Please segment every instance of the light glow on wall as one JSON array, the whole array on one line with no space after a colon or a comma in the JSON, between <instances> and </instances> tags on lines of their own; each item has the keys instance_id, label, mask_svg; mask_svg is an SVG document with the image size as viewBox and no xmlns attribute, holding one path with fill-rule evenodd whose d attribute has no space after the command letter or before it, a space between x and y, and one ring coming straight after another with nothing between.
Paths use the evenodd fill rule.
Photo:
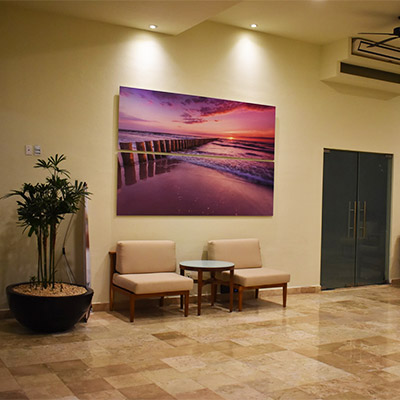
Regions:
<instances>
[{"instance_id":1,"label":"light glow on wall","mask_svg":"<svg viewBox=\"0 0 400 400\"><path fill-rule=\"evenodd\" d=\"M259 74L260 67L263 63L261 59L261 55L265 53L265 49L261 49L255 37L255 33L247 31L243 31L237 38L237 40L231 51L231 61L233 68L239 72L243 77L249 77L254 74Z\"/></svg>"},{"instance_id":2,"label":"light glow on wall","mask_svg":"<svg viewBox=\"0 0 400 400\"><path fill-rule=\"evenodd\" d=\"M149 33L147 34L143 34L135 38L137 40L132 41L128 49L129 53L129 57L132 62L132 67L145 71L155 70L162 70L163 68L167 68L167 64L168 56L159 40L158 35Z\"/></svg>"}]
</instances>

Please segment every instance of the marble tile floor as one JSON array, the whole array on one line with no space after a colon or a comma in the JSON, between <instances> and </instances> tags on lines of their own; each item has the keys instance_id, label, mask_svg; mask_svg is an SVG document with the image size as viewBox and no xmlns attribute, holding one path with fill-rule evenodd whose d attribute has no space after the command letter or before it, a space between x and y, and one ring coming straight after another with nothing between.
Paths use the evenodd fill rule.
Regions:
<instances>
[{"instance_id":1,"label":"marble tile floor","mask_svg":"<svg viewBox=\"0 0 400 400\"><path fill-rule=\"evenodd\" d=\"M59 334L41 335L28 332L12 319L0 319L0 399L120 400L125 399L186 400L307 400L311 399L336 400L400 399L400 288L386 285L328 291L316 294L289 294L287 309L281 308L281 296L270 296L261 290L259 299L246 299L243 312L228 313L226 303L211 306L204 302L201 316L196 316L196 304L190 304L190 316L186 319L175 304L159 308L156 301L146 301L138 308L135 323L129 323L127 311L93 313L87 323L80 323L71 331Z\"/></svg>"}]
</instances>

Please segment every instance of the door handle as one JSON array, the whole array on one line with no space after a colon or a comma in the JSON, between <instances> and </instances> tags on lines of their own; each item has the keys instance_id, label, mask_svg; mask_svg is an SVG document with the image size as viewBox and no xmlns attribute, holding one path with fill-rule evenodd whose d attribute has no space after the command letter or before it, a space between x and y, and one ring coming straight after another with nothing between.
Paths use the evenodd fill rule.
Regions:
<instances>
[{"instance_id":1,"label":"door handle","mask_svg":"<svg viewBox=\"0 0 400 400\"><path fill-rule=\"evenodd\" d=\"M364 240L366 237L366 225L367 207L367 203L368 202L364 201L362 206L360 206L360 214L362 211L363 215L363 223L361 227L360 225L361 235L361 236Z\"/></svg>"},{"instance_id":2,"label":"door handle","mask_svg":"<svg viewBox=\"0 0 400 400\"><path fill-rule=\"evenodd\" d=\"M355 201L353 202L349 201L348 210L348 230L347 234L348 238L354 238L356 237L356 233L357 213L357 202ZM353 213L353 218L351 218L351 213ZM353 226L351 226L351 222L353 222ZM353 231L352 235L351 231Z\"/></svg>"}]
</instances>

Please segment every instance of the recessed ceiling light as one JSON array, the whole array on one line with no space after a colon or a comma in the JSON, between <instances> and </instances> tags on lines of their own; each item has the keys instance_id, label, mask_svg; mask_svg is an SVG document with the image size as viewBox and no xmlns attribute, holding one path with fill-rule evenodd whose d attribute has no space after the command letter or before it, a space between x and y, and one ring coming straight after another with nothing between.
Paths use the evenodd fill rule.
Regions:
<instances>
[{"instance_id":1,"label":"recessed ceiling light","mask_svg":"<svg viewBox=\"0 0 400 400\"><path fill-rule=\"evenodd\" d=\"M252 28L257 28L258 26L258 25L254 23L249 26Z\"/></svg>"},{"instance_id":2,"label":"recessed ceiling light","mask_svg":"<svg viewBox=\"0 0 400 400\"><path fill-rule=\"evenodd\" d=\"M150 24L149 27L151 29L157 29L158 26L154 24Z\"/></svg>"}]
</instances>

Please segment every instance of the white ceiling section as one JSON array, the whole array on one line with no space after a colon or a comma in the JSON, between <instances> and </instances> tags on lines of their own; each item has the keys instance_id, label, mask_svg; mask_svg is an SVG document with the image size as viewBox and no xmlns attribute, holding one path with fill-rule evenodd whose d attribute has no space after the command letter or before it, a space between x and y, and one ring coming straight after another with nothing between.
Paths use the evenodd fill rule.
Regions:
<instances>
[{"instance_id":1,"label":"white ceiling section","mask_svg":"<svg viewBox=\"0 0 400 400\"><path fill-rule=\"evenodd\" d=\"M222 11L240 2L237 1L154 1L150 0L144 1L128 1L110 0L106 1L98 0L77 1L71 0L59 0L41 1L31 0L25 1L15 0L8 2L22 7L36 9L75 17L138 29L149 30L149 24L156 24L158 27L157 32L172 35L177 35L197 25L213 16L217 15Z\"/></svg>"},{"instance_id":2,"label":"white ceiling section","mask_svg":"<svg viewBox=\"0 0 400 400\"><path fill-rule=\"evenodd\" d=\"M283 37L319 44L324 44L352 36L357 36L357 32L393 32L393 28L400 25L400 1L372 1L364 0L342 1L333 0L291 1L243 1L211 19L215 21L246 28L254 21L258 24L260 31Z\"/></svg>"},{"instance_id":3,"label":"white ceiling section","mask_svg":"<svg viewBox=\"0 0 400 400\"><path fill-rule=\"evenodd\" d=\"M149 30L149 23L158 25L157 32L172 35L177 35L206 20L248 29L251 23L258 23L258 31L270 34L317 44L324 44L348 37L355 36L360 32L393 32L393 28L400 25L400 0L392 1L380 0L376 1L362 0L343 1L337 0L300 0L220 1L183 0L179 1L121 1L117 0L105 1L94 0L80 1L23 1L15 0L6 2L20 6L128 27ZM400 39L396 39L389 43L400 48ZM374 40L381 40L384 36L367 36Z\"/></svg>"}]
</instances>

